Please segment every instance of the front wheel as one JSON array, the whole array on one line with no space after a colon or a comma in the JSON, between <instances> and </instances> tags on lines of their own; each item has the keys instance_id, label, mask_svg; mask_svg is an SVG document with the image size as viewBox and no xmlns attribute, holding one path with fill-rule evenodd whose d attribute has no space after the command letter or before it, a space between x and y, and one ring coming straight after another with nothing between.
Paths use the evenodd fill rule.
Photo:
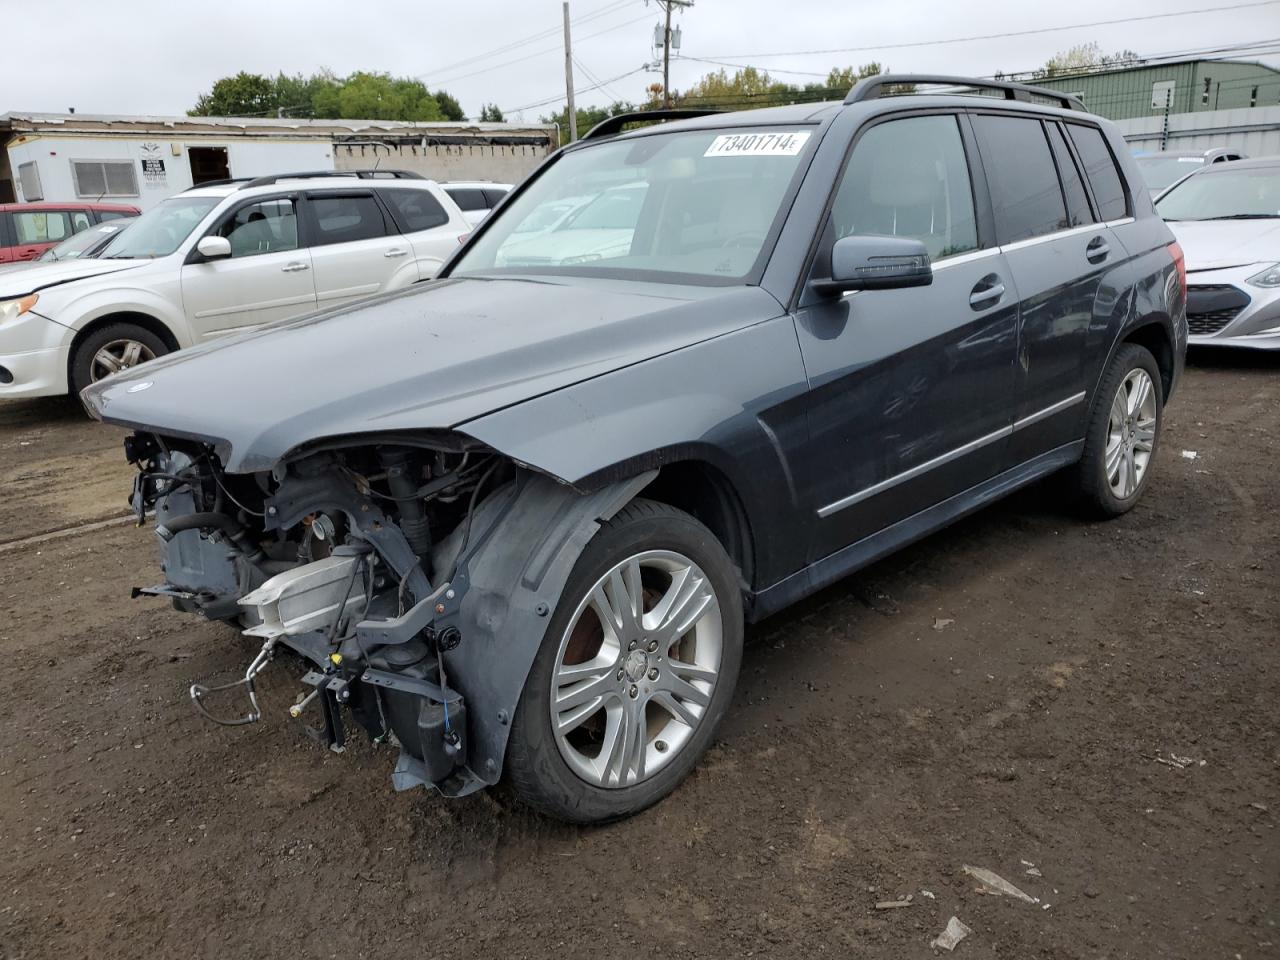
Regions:
<instances>
[{"instance_id":1,"label":"front wheel","mask_svg":"<svg viewBox=\"0 0 1280 960\"><path fill-rule=\"evenodd\" d=\"M574 822L601 822L633 814L669 794L690 771L708 745L731 700L741 661L743 622L741 595L732 563L715 536L693 517L663 504L638 499L600 528L575 565L532 667L513 722L506 764L510 783L521 800L550 815Z\"/></svg>"},{"instance_id":2,"label":"front wheel","mask_svg":"<svg viewBox=\"0 0 1280 960\"><path fill-rule=\"evenodd\" d=\"M70 381L72 392L77 396L86 387L106 377L168 353L168 347L160 337L146 329L131 323L112 323L89 334L78 346L71 360Z\"/></svg>"}]
</instances>

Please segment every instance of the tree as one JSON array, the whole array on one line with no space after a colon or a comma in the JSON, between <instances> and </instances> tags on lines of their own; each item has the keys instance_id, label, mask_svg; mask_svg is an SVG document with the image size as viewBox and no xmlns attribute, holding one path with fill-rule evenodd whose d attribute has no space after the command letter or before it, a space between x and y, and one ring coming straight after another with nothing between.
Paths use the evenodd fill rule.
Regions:
<instances>
[{"instance_id":1,"label":"tree","mask_svg":"<svg viewBox=\"0 0 1280 960\"><path fill-rule=\"evenodd\" d=\"M493 104L485 104L482 108L478 119L482 122L504 122L504 115L497 105Z\"/></svg>"},{"instance_id":2,"label":"tree","mask_svg":"<svg viewBox=\"0 0 1280 960\"><path fill-rule=\"evenodd\" d=\"M579 137L584 134L597 124L612 116L636 111L637 107L631 102L619 101L605 107L588 107L575 109ZM559 125L562 143L568 141L569 128L566 106L553 115L540 117L541 123L554 123Z\"/></svg>"},{"instance_id":3,"label":"tree","mask_svg":"<svg viewBox=\"0 0 1280 960\"><path fill-rule=\"evenodd\" d=\"M199 96L193 109L188 112L190 116L261 116L274 115L278 102L274 82L265 76L241 72L232 77L224 77L215 82L210 92Z\"/></svg>"},{"instance_id":4,"label":"tree","mask_svg":"<svg viewBox=\"0 0 1280 960\"><path fill-rule=\"evenodd\" d=\"M244 72L217 81L210 92L199 97L189 115L274 116L277 112L290 117L369 119L417 121L460 120L466 117L457 99L445 91L430 92L420 81L410 78L397 78L385 73L359 71L341 79L326 69L310 76L278 74L274 79Z\"/></svg>"},{"instance_id":5,"label":"tree","mask_svg":"<svg viewBox=\"0 0 1280 960\"><path fill-rule=\"evenodd\" d=\"M1098 42L1093 41L1088 43L1077 45L1057 53L1047 61L1044 66L1032 72L1034 77L1041 78L1083 73L1123 63L1141 60L1140 54L1127 49L1109 54L1104 54Z\"/></svg>"},{"instance_id":6,"label":"tree","mask_svg":"<svg viewBox=\"0 0 1280 960\"><path fill-rule=\"evenodd\" d=\"M461 121L466 119L465 114L456 98L442 90L435 92L434 97L445 120L453 121Z\"/></svg>"}]
</instances>

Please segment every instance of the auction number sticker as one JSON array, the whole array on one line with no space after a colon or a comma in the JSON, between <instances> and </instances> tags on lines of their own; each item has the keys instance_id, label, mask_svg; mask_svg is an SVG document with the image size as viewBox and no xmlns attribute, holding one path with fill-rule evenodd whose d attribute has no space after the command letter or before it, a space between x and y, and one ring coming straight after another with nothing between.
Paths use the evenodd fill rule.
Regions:
<instances>
[{"instance_id":1,"label":"auction number sticker","mask_svg":"<svg viewBox=\"0 0 1280 960\"><path fill-rule=\"evenodd\" d=\"M797 156L811 135L807 131L784 131L783 132L730 134L717 136L704 153L704 157L749 157L772 156Z\"/></svg>"}]
</instances>

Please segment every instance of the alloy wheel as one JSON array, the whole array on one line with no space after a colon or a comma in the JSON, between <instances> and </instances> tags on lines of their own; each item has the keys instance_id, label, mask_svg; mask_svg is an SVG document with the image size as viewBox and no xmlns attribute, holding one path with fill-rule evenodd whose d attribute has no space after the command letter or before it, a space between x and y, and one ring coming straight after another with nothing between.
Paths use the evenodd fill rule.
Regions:
<instances>
[{"instance_id":1,"label":"alloy wheel","mask_svg":"<svg viewBox=\"0 0 1280 960\"><path fill-rule=\"evenodd\" d=\"M1146 370L1136 367L1126 375L1119 386L1110 409L1104 466L1107 482L1114 496L1122 500L1134 496L1142 483L1154 449L1157 415L1155 386Z\"/></svg>"},{"instance_id":2,"label":"alloy wheel","mask_svg":"<svg viewBox=\"0 0 1280 960\"><path fill-rule=\"evenodd\" d=\"M155 358L155 354L147 345L135 340L123 338L105 343L94 355L90 364L90 374L91 382L96 382L106 377Z\"/></svg>"},{"instance_id":3,"label":"alloy wheel","mask_svg":"<svg viewBox=\"0 0 1280 960\"><path fill-rule=\"evenodd\" d=\"M723 624L719 602L708 576L688 557L672 551L645 551L622 560L600 577L579 603L560 641L551 684L550 711L553 734L562 756L577 776L596 786L610 788L629 787L648 779L672 761L688 743L710 707L723 652Z\"/></svg>"}]
</instances>

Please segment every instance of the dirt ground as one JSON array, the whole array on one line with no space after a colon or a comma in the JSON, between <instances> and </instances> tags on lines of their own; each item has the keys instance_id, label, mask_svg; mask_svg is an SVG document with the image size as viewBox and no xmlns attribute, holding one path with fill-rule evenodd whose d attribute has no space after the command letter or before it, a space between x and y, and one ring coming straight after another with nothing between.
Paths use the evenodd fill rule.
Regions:
<instances>
[{"instance_id":1,"label":"dirt ground","mask_svg":"<svg viewBox=\"0 0 1280 960\"><path fill-rule=\"evenodd\" d=\"M358 743L341 756L322 752L285 713L300 685L285 665L265 674L265 723L233 730L213 727L194 713L184 691L193 680L228 679L249 659L250 645L226 629L177 615L157 600L129 600L129 587L158 580L151 533L118 523L30 544L15 540L120 514L131 478L115 430L88 423L67 403L0 403L0 598L0 653L7 668L0 711L0 958L335 957L931 957L930 941L954 914L973 930L954 955L972 958L1247 958L1280 955L1280 746L1275 713L1280 680L1280 358L1195 356L1167 417L1163 443L1144 502L1113 523L1084 523L1058 503L1051 484L1029 489L754 628L735 705L717 743L693 776L665 803L625 823L587 830L546 822L487 794L460 801L390 789L393 750ZM981 893L961 865L987 867L1041 901L1034 904ZM876 902L911 896L908 908L876 910Z\"/></svg>"}]
</instances>

